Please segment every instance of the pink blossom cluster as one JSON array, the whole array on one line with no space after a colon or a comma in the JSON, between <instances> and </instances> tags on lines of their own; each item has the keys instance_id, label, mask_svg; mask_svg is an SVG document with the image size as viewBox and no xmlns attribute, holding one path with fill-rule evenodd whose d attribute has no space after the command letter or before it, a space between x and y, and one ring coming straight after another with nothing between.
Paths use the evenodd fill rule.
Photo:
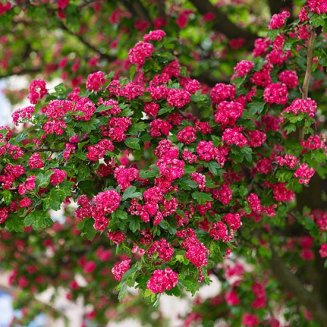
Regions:
<instances>
[{"instance_id":1,"label":"pink blossom cluster","mask_svg":"<svg viewBox=\"0 0 327 327\"><path fill-rule=\"evenodd\" d=\"M223 101L218 104L214 117L215 121L217 124L221 124L222 126L223 127L227 125L234 126L236 123L237 119L239 119L242 115L244 108L244 107L240 102L234 101Z\"/></svg>"},{"instance_id":2,"label":"pink blossom cluster","mask_svg":"<svg viewBox=\"0 0 327 327\"><path fill-rule=\"evenodd\" d=\"M44 97L47 93L46 85L45 81L41 80L33 80L30 85L29 88L29 93L28 97L31 103L34 104L35 104Z\"/></svg>"},{"instance_id":3,"label":"pink blossom cluster","mask_svg":"<svg viewBox=\"0 0 327 327\"><path fill-rule=\"evenodd\" d=\"M264 100L266 103L275 104L281 104L283 105L287 103L288 99L288 92L286 84L277 82L278 83L272 83L265 87L264 92Z\"/></svg>"},{"instance_id":4,"label":"pink blossom cluster","mask_svg":"<svg viewBox=\"0 0 327 327\"><path fill-rule=\"evenodd\" d=\"M52 175L50 177L50 183L55 186L61 183L66 179L67 175L66 171L58 169L54 169Z\"/></svg>"},{"instance_id":5,"label":"pink blossom cluster","mask_svg":"<svg viewBox=\"0 0 327 327\"><path fill-rule=\"evenodd\" d=\"M145 42L154 41L161 41L166 35L166 33L162 30L153 30L155 31L150 31L149 33L144 35L143 39Z\"/></svg>"},{"instance_id":6,"label":"pink blossom cluster","mask_svg":"<svg viewBox=\"0 0 327 327\"><path fill-rule=\"evenodd\" d=\"M111 152L114 150L114 146L112 142L110 140L106 139L102 139L102 140L97 143L98 144L88 146L88 150L87 155L88 160L93 161L97 161L102 158L106 155L107 151Z\"/></svg>"},{"instance_id":7,"label":"pink blossom cluster","mask_svg":"<svg viewBox=\"0 0 327 327\"><path fill-rule=\"evenodd\" d=\"M307 184L311 181L310 180L315 173L315 169L309 167L306 163L302 163L297 169L294 174L295 177L299 179L299 183L302 184Z\"/></svg>"},{"instance_id":8,"label":"pink blossom cluster","mask_svg":"<svg viewBox=\"0 0 327 327\"><path fill-rule=\"evenodd\" d=\"M131 259L125 259L115 264L112 269L112 274L113 272L114 277L117 281L121 281L122 278L125 273L130 269Z\"/></svg>"},{"instance_id":9,"label":"pink blossom cluster","mask_svg":"<svg viewBox=\"0 0 327 327\"><path fill-rule=\"evenodd\" d=\"M309 98L307 99L297 99L293 100L290 106L284 109L284 112L289 113L291 113L295 115L302 113L308 114L309 117L314 117L317 110L317 105L315 101Z\"/></svg>"},{"instance_id":10,"label":"pink blossom cluster","mask_svg":"<svg viewBox=\"0 0 327 327\"><path fill-rule=\"evenodd\" d=\"M35 110L34 106L27 106L27 107L17 110L12 113L12 119L15 124L19 123L22 120L29 120L32 118L32 114L33 114Z\"/></svg>"},{"instance_id":11,"label":"pink blossom cluster","mask_svg":"<svg viewBox=\"0 0 327 327\"><path fill-rule=\"evenodd\" d=\"M308 0L307 3L311 12L318 14L322 14L327 13L327 4L325 0Z\"/></svg>"},{"instance_id":12,"label":"pink blossom cluster","mask_svg":"<svg viewBox=\"0 0 327 327\"><path fill-rule=\"evenodd\" d=\"M72 101L66 100L51 100L48 105L45 107L44 112L47 117L47 118L55 120L58 119L62 119L69 111L73 111L74 105Z\"/></svg>"},{"instance_id":13,"label":"pink blossom cluster","mask_svg":"<svg viewBox=\"0 0 327 327\"><path fill-rule=\"evenodd\" d=\"M245 76L245 75L249 74L254 67L254 63L252 61L246 60L241 60L241 61L237 63L237 64L234 68L234 73L232 77L232 79Z\"/></svg>"},{"instance_id":14,"label":"pink blossom cluster","mask_svg":"<svg viewBox=\"0 0 327 327\"><path fill-rule=\"evenodd\" d=\"M87 90L97 92L100 90L101 86L105 84L106 82L105 76L104 72L100 71L93 73L88 75L87 81L86 82L86 86Z\"/></svg>"},{"instance_id":15,"label":"pink blossom cluster","mask_svg":"<svg viewBox=\"0 0 327 327\"><path fill-rule=\"evenodd\" d=\"M193 232L183 241L182 246L186 251L185 256L192 264L198 268L202 267L207 265L208 261L209 250L205 247L205 245L198 240L194 232Z\"/></svg>"},{"instance_id":16,"label":"pink blossom cluster","mask_svg":"<svg viewBox=\"0 0 327 327\"><path fill-rule=\"evenodd\" d=\"M236 90L235 86L230 84L218 83L211 89L210 98L211 96L211 101L215 104L217 104L224 100L233 99L235 99L234 98L236 94Z\"/></svg>"},{"instance_id":17,"label":"pink blossom cluster","mask_svg":"<svg viewBox=\"0 0 327 327\"><path fill-rule=\"evenodd\" d=\"M140 66L144 65L146 58L150 57L152 54L154 50L154 46L150 43L141 41L139 41L133 48L129 50L128 56L130 63L139 65Z\"/></svg>"},{"instance_id":18,"label":"pink blossom cluster","mask_svg":"<svg viewBox=\"0 0 327 327\"><path fill-rule=\"evenodd\" d=\"M231 202L232 198L232 190L228 184L224 184L218 189L216 189L212 191L213 197L215 200L219 200L223 205L227 205Z\"/></svg>"},{"instance_id":19,"label":"pink blossom cluster","mask_svg":"<svg viewBox=\"0 0 327 327\"><path fill-rule=\"evenodd\" d=\"M246 138L242 133L242 127L235 127L233 128L228 128L224 130L222 137L224 144L229 145L235 145L241 147L247 146L248 142Z\"/></svg>"},{"instance_id":20,"label":"pink blossom cluster","mask_svg":"<svg viewBox=\"0 0 327 327\"><path fill-rule=\"evenodd\" d=\"M288 88L292 89L297 87L299 83L297 74L295 71L291 70L285 70L280 73L279 73L278 77L279 81L285 84Z\"/></svg>"},{"instance_id":21,"label":"pink blossom cluster","mask_svg":"<svg viewBox=\"0 0 327 327\"><path fill-rule=\"evenodd\" d=\"M44 167L44 162L39 153L35 153L31 155L28 161L28 165L30 169L39 169Z\"/></svg>"},{"instance_id":22,"label":"pink blossom cluster","mask_svg":"<svg viewBox=\"0 0 327 327\"><path fill-rule=\"evenodd\" d=\"M180 142L188 145L196 141L196 130L195 128L191 126L187 126L178 132L177 137L178 141Z\"/></svg>"},{"instance_id":23,"label":"pink blossom cluster","mask_svg":"<svg viewBox=\"0 0 327 327\"><path fill-rule=\"evenodd\" d=\"M160 240L153 242L146 252L149 257L158 256L158 258L166 262L170 261L174 253L174 248L167 241L167 240L162 238Z\"/></svg>"},{"instance_id":24,"label":"pink blossom cluster","mask_svg":"<svg viewBox=\"0 0 327 327\"><path fill-rule=\"evenodd\" d=\"M116 180L122 191L131 186L131 182L137 179L139 174L138 169L132 167L130 168L126 168L123 166L116 168L114 172L114 176Z\"/></svg>"},{"instance_id":25,"label":"pink blossom cluster","mask_svg":"<svg viewBox=\"0 0 327 327\"><path fill-rule=\"evenodd\" d=\"M176 286L178 282L178 274L171 269L170 268L166 268L163 270L159 269L154 271L154 272L150 278L147 283L147 288L153 292L154 293L162 293L170 290Z\"/></svg>"},{"instance_id":26,"label":"pink blossom cluster","mask_svg":"<svg viewBox=\"0 0 327 327\"><path fill-rule=\"evenodd\" d=\"M286 23L287 20L290 16L290 12L285 10L278 14L274 14L271 19L269 25L269 29L279 29L283 27Z\"/></svg>"}]
</instances>

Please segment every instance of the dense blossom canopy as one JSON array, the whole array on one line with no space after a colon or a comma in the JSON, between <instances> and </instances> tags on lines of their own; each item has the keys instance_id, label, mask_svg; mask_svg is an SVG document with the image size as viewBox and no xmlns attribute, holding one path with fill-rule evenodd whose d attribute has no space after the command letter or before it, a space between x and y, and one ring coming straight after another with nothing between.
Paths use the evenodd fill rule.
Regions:
<instances>
[{"instance_id":1,"label":"dense blossom canopy","mask_svg":"<svg viewBox=\"0 0 327 327\"><path fill-rule=\"evenodd\" d=\"M222 284L221 292L214 298L203 300L195 298L193 310L185 318L185 326L224 319L233 326L281 326L284 320L292 326L327 322L326 290L310 277L310 269L316 269L322 279L326 274L323 259L327 257L327 215L318 199L310 209L303 198L310 183L319 185L326 174L326 139L323 115L326 64L325 39L327 1L308 1L299 9L299 18L294 17L289 10L279 10L272 17L264 37L255 39L252 33L245 32L243 40L234 38L228 43L229 51L241 49L247 36L254 49L238 62L229 59L229 80L211 82L210 76L203 73L197 51L206 44L194 41L195 53L186 53L191 38L186 32L185 39L177 39L165 20L172 19L161 13L151 25L144 18L133 23L140 32L125 56L109 69L98 63L99 57L88 58L89 72L84 76L74 75L83 63L76 57L68 67L69 57L61 57L53 70L62 69L62 77L66 82L51 89L41 76L30 83L27 97L30 104L15 111L12 116L14 125L0 127L0 229L3 268L11 271L9 283L27 292L34 293L52 286L65 288L69 299L76 300L80 295L92 308L87 317L101 323L119 314L108 312L110 306L125 297L126 309L134 301L136 309L147 313L155 309L143 303L157 303L161 293L182 297L187 292L195 294L202 284L210 284L210 275L217 275ZM212 27L217 15L226 15L209 2L190 1L197 10L179 7L174 22L183 32L190 19L199 19ZM25 8L26 12L44 8L56 12L58 24L92 50L94 46L69 28L70 9L77 16L71 1L60 1L53 6L37 5ZM118 26L123 21L131 21L130 15L147 9L128 2L127 11L117 6L109 18L110 23ZM10 3L0 4L0 14L5 24L20 17ZM65 214L64 221L54 223L51 214L61 209ZM96 54L114 64L110 53L102 52L101 44ZM95 12L101 11L102 2L96 1L90 4ZM135 287L141 294L128 297L128 287ZM2 58L2 65L11 66L9 58ZM34 265L29 258L38 254ZM123 35L116 39L124 43ZM303 284L300 278L304 270Z\"/></svg>"}]
</instances>

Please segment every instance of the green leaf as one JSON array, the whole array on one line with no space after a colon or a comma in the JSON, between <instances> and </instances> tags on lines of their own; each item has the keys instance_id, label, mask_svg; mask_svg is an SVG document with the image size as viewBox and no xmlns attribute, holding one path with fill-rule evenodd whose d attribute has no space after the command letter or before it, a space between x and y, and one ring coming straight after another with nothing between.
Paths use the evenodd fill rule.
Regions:
<instances>
[{"instance_id":1,"label":"green leaf","mask_svg":"<svg viewBox=\"0 0 327 327\"><path fill-rule=\"evenodd\" d=\"M122 199L123 201L130 198L136 198L141 196L143 194L140 192L136 192L136 187L134 186L130 186L130 187L126 189L122 196Z\"/></svg>"},{"instance_id":2,"label":"green leaf","mask_svg":"<svg viewBox=\"0 0 327 327\"><path fill-rule=\"evenodd\" d=\"M53 171L52 170L48 170L40 173L36 176L36 185L41 188L44 188L48 186L50 181L50 177L53 173Z\"/></svg>"},{"instance_id":3,"label":"green leaf","mask_svg":"<svg viewBox=\"0 0 327 327\"><path fill-rule=\"evenodd\" d=\"M211 173L216 176L216 174L217 176L220 168L219 164L215 161L212 161L208 163L208 168Z\"/></svg>"},{"instance_id":4,"label":"green leaf","mask_svg":"<svg viewBox=\"0 0 327 327\"><path fill-rule=\"evenodd\" d=\"M138 134L138 133L143 131L146 130L147 126L148 125L143 122L139 122L135 124L133 124L133 126L129 129L129 133L132 135Z\"/></svg>"},{"instance_id":5,"label":"green leaf","mask_svg":"<svg viewBox=\"0 0 327 327\"><path fill-rule=\"evenodd\" d=\"M125 145L129 147L130 148L138 150L140 150L140 143L139 145L140 139L136 138L129 138L124 141Z\"/></svg>"},{"instance_id":6,"label":"green leaf","mask_svg":"<svg viewBox=\"0 0 327 327\"><path fill-rule=\"evenodd\" d=\"M240 151L243 155L246 161L251 162L252 162L252 152L253 154L252 148L251 148L247 146L240 148Z\"/></svg>"},{"instance_id":7,"label":"green leaf","mask_svg":"<svg viewBox=\"0 0 327 327\"><path fill-rule=\"evenodd\" d=\"M170 225L166 220L162 220L159 225L162 228L168 231L169 234L175 235L176 231L176 228Z\"/></svg>"},{"instance_id":8,"label":"green leaf","mask_svg":"<svg viewBox=\"0 0 327 327\"><path fill-rule=\"evenodd\" d=\"M139 229L140 231L140 221L136 219L132 219L129 224L129 229L134 233L138 231Z\"/></svg>"},{"instance_id":9,"label":"green leaf","mask_svg":"<svg viewBox=\"0 0 327 327\"><path fill-rule=\"evenodd\" d=\"M247 106L251 115L257 114L261 114L264 110L265 106L265 103L263 102L252 102L247 105Z\"/></svg>"},{"instance_id":10,"label":"green leaf","mask_svg":"<svg viewBox=\"0 0 327 327\"><path fill-rule=\"evenodd\" d=\"M94 225L94 221L93 218L89 218L81 221L77 226L80 231L81 229L81 236L86 238L89 240L93 240L97 232L94 228L93 225Z\"/></svg>"},{"instance_id":11,"label":"green leaf","mask_svg":"<svg viewBox=\"0 0 327 327\"><path fill-rule=\"evenodd\" d=\"M213 201L213 199L211 195L211 194L206 193L202 192L195 192L193 193L192 194L192 198L198 202L200 204L204 204L208 201Z\"/></svg>"},{"instance_id":12,"label":"green leaf","mask_svg":"<svg viewBox=\"0 0 327 327\"><path fill-rule=\"evenodd\" d=\"M124 220L128 219L128 215L126 211L119 209L112 213L111 218L111 219Z\"/></svg>"},{"instance_id":13,"label":"green leaf","mask_svg":"<svg viewBox=\"0 0 327 327\"><path fill-rule=\"evenodd\" d=\"M148 179L149 178L153 178L157 176L159 171L157 166L153 166L155 165L151 166L149 170L140 170L139 172L139 176L142 178Z\"/></svg>"},{"instance_id":14,"label":"green leaf","mask_svg":"<svg viewBox=\"0 0 327 327\"><path fill-rule=\"evenodd\" d=\"M22 217L20 217L17 213L15 214L11 214L6 221L5 224L6 229L11 232L22 232L24 228L24 221Z\"/></svg>"},{"instance_id":15,"label":"green leaf","mask_svg":"<svg viewBox=\"0 0 327 327\"><path fill-rule=\"evenodd\" d=\"M48 213L46 213L43 211L35 210L25 217L24 222L24 226L32 226L34 230L41 230L51 226L53 222L50 217Z\"/></svg>"},{"instance_id":16,"label":"green leaf","mask_svg":"<svg viewBox=\"0 0 327 327\"><path fill-rule=\"evenodd\" d=\"M12 193L8 190L3 190L0 194L0 204L2 201L7 205L9 205L11 203L12 197Z\"/></svg>"},{"instance_id":17,"label":"green leaf","mask_svg":"<svg viewBox=\"0 0 327 327\"><path fill-rule=\"evenodd\" d=\"M44 208L47 209L59 210L65 198L71 195L71 187L72 183L68 182L62 184L60 188L52 188L44 202Z\"/></svg>"}]
</instances>

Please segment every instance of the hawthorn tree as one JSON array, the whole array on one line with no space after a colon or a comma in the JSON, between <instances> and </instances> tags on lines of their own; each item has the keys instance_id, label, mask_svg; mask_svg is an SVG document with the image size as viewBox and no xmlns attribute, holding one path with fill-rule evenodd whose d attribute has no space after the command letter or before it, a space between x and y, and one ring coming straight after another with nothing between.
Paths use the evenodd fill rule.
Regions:
<instances>
[{"instance_id":1,"label":"hawthorn tree","mask_svg":"<svg viewBox=\"0 0 327 327\"><path fill-rule=\"evenodd\" d=\"M60 314L50 307L30 298L52 286L55 298L63 288L71 301L81 298L89 308L84 319L93 319L98 325L133 314L145 324L164 325L166 321L156 307L162 293L179 297L196 293L201 285L210 284L210 276L216 275L221 283L221 290L216 297L206 300L196 297L189 313L184 318L185 326L198 325L210 326L221 320L233 326L326 326L327 318L326 264L327 250L327 214L325 210L326 141L324 112L326 108L326 28L327 4L325 0L252 2L232 1L224 5L206 1L111 1L61 1L8 1L0 5L1 43L0 76L27 75L32 78L27 97L31 104L12 113L13 125L2 127L0 133L0 185L1 268L10 272L10 283L19 290L16 305L24 310L23 319L15 323L25 324L41 311ZM8 90L7 95L16 103L26 96L25 92ZM50 90L46 82L59 76L64 82ZM63 217L57 222L51 213L62 209Z\"/></svg>"}]
</instances>

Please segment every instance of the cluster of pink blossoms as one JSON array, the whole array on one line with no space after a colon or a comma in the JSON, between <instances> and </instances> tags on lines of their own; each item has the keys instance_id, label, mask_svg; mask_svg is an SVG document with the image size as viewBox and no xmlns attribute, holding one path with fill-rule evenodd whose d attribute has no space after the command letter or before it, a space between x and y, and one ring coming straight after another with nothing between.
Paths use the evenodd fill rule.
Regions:
<instances>
[{"instance_id":1,"label":"cluster of pink blossoms","mask_svg":"<svg viewBox=\"0 0 327 327\"><path fill-rule=\"evenodd\" d=\"M172 257L174 252L174 248L164 239L159 239L161 240L156 241L148 248L147 253L149 257L156 255L162 260L166 262L170 261Z\"/></svg>"},{"instance_id":2,"label":"cluster of pink blossoms","mask_svg":"<svg viewBox=\"0 0 327 327\"><path fill-rule=\"evenodd\" d=\"M314 169L309 167L306 163L302 163L295 172L294 175L295 177L299 179L299 183L302 184L307 184L311 181L310 180L315 173L315 171Z\"/></svg>"},{"instance_id":3,"label":"cluster of pink blossoms","mask_svg":"<svg viewBox=\"0 0 327 327\"><path fill-rule=\"evenodd\" d=\"M147 283L147 288L153 292L154 293L162 293L170 290L177 285L178 281L178 274L173 271L173 270L169 268L165 268L164 270L155 270L151 277L150 278Z\"/></svg>"},{"instance_id":4,"label":"cluster of pink blossoms","mask_svg":"<svg viewBox=\"0 0 327 327\"><path fill-rule=\"evenodd\" d=\"M291 113L295 115L302 113L308 114L309 117L314 117L317 110L317 105L315 101L309 98L307 99L296 99L292 101L291 105L284 109L284 112L289 113Z\"/></svg>"},{"instance_id":5,"label":"cluster of pink blossoms","mask_svg":"<svg viewBox=\"0 0 327 327\"><path fill-rule=\"evenodd\" d=\"M118 281L120 281L125 273L129 270L131 262L131 260L129 259L125 259L115 264L112 269L112 274L113 272L114 278Z\"/></svg>"},{"instance_id":6,"label":"cluster of pink blossoms","mask_svg":"<svg viewBox=\"0 0 327 327\"><path fill-rule=\"evenodd\" d=\"M154 50L154 46L151 43L140 41L133 48L129 50L128 56L130 63L135 64L141 66L145 63L145 59L151 56Z\"/></svg>"},{"instance_id":7,"label":"cluster of pink blossoms","mask_svg":"<svg viewBox=\"0 0 327 327\"><path fill-rule=\"evenodd\" d=\"M279 29L283 27L286 23L287 20L290 16L290 12L285 10L278 14L274 14L271 19L269 25L269 29Z\"/></svg>"},{"instance_id":8,"label":"cluster of pink blossoms","mask_svg":"<svg viewBox=\"0 0 327 327\"><path fill-rule=\"evenodd\" d=\"M101 86L105 84L106 82L105 75L102 71L98 71L89 75L88 76L86 83L86 87L89 91L93 91L96 92L100 90Z\"/></svg>"},{"instance_id":9,"label":"cluster of pink blossoms","mask_svg":"<svg viewBox=\"0 0 327 327\"><path fill-rule=\"evenodd\" d=\"M277 82L278 83L272 83L267 86L264 90L264 100L266 103L275 104L281 104L283 105L287 103L288 99L288 92L286 84Z\"/></svg>"},{"instance_id":10,"label":"cluster of pink blossoms","mask_svg":"<svg viewBox=\"0 0 327 327\"><path fill-rule=\"evenodd\" d=\"M46 85L45 81L41 80L33 80L30 85L29 88L29 93L28 97L31 103L34 104L35 104L44 97L47 93Z\"/></svg>"}]
</instances>

